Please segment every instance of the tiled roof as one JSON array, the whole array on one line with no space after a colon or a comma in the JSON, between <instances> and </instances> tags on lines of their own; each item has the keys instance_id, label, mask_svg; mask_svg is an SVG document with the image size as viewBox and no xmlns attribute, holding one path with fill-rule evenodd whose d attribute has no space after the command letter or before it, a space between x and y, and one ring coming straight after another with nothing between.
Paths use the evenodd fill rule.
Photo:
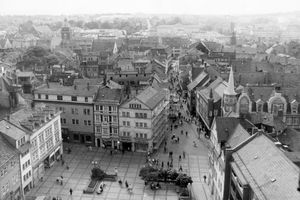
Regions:
<instances>
[{"instance_id":1,"label":"tiled roof","mask_svg":"<svg viewBox=\"0 0 300 200\"><path fill-rule=\"evenodd\" d=\"M227 144L229 144L231 148L235 148L236 147L244 141L250 137L250 135L241 124L238 124L235 128L233 132L230 136L227 141Z\"/></svg>"},{"instance_id":2,"label":"tiled roof","mask_svg":"<svg viewBox=\"0 0 300 200\"><path fill-rule=\"evenodd\" d=\"M105 101L109 101L120 102L122 97L122 94L120 89L100 88L102 89L99 89L97 96L95 100L95 102Z\"/></svg>"},{"instance_id":3,"label":"tiled roof","mask_svg":"<svg viewBox=\"0 0 300 200\"><path fill-rule=\"evenodd\" d=\"M232 135L233 133L234 135L235 131L239 131L243 130L240 128L243 128L245 131L253 126L250 122L242 118L230 117L216 117L215 119L217 135L218 137L218 142L224 141L228 141ZM235 135L238 136L240 138L244 139L245 137L245 133L237 133L241 135ZM236 144L235 136L231 138L232 144ZM239 126L240 126L242 127L238 127Z\"/></svg>"},{"instance_id":4,"label":"tiled roof","mask_svg":"<svg viewBox=\"0 0 300 200\"><path fill-rule=\"evenodd\" d=\"M166 94L167 93L163 90L157 90L152 87L149 87L147 88L135 97L149 107L151 109L155 108L157 105L159 103L165 98Z\"/></svg>"},{"instance_id":5,"label":"tiled roof","mask_svg":"<svg viewBox=\"0 0 300 200\"><path fill-rule=\"evenodd\" d=\"M17 155L17 150L6 140L2 134L0 134L0 167L11 159L16 155Z\"/></svg>"},{"instance_id":6,"label":"tiled roof","mask_svg":"<svg viewBox=\"0 0 300 200\"><path fill-rule=\"evenodd\" d=\"M206 80L209 79L208 74L203 71L202 71L195 80L194 80L187 86L189 91L193 90L195 87L200 86L200 87L203 85L199 85L202 81L202 84L205 83Z\"/></svg>"},{"instance_id":7,"label":"tiled roof","mask_svg":"<svg viewBox=\"0 0 300 200\"><path fill-rule=\"evenodd\" d=\"M83 97L91 96L95 95L97 91L98 87L99 86L95 86L91 85L88 87L90 87L88 91L87 86L88 85L76 85L76 89L75 90L75 86L65 86L55 83L49 83L49 89L46 84L36 89L35 92L37 94L43 94L60 95L79 96L85 96Z\"/></svg>"},{"instance_id":8,"label":"tiled roof","mask_svg":"<svg viewBox=\"0 0 300 200\"><path fill-rule=\"evenodd\" d=\"M266 136L262 134L257 136L251 141L232 155L235 162L249 184L251 188L254 192L258 199L269 200L269 199L276 200L300 200L300 193L297 191L299 174L299 168L288 159L281 150L276 147L271 140L269 140Z\"/></svg>"},{"instance_id":9,"label":"tiled roof","mask_svg":"<svg viewBox=\"0 0 300 200\"><path fill-rule=\"evenodd\" d=\"M26 132L22 129L21 129L13 124L5 120L1 120L3 121L0 121L0 133L2 133L14 139L14 140L18 140L22 138L22 137L26 135Z\"/></svg>"}]
</instances>

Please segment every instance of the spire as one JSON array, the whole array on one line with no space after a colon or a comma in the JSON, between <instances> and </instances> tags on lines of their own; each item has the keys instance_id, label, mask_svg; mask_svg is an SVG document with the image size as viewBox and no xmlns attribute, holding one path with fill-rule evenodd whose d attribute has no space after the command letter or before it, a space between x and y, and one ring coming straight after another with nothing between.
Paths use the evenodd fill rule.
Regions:
<instances>
[{"instance_id":1,"label":"spire","mask_svg":"<svg viewBox=\"0 0 300 200\"><path fill-rule=\"evenodd\" d=\"M117 54L118 52L118 48L116 42L114 43L113 54Z\"/></svg>"},{"instance_id":2,"label":"spire","mask_svg":"<svg viewBox=\"0 0 300 200\"><path fill-rule=\"evenodd\" d=\"M234 89L234 80L233 71L232 67L231 67L229 76L228 85L224 93L224 94L231 95L236 95L236 93Z\"/></svg>"}]
</instances>

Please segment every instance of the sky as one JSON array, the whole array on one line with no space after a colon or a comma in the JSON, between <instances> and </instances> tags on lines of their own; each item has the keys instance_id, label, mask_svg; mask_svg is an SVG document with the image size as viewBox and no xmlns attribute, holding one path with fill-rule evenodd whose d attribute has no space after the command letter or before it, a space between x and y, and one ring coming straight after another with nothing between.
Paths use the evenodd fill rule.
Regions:
<instances>
[{"instance_id":1,"label":"sky","mask_svg":"<svg viewBox=\"0 0 300 200\"><path fill-rule=\"evenodd\" d=\"M136 13L159 14L188 14L211 15L222 15L261 14L283 12L300 11L300 0L0 0L0 15L34 15L38 14L51 15L62 15L85 14L121 13Z\"/></svg>"}]
</instances>

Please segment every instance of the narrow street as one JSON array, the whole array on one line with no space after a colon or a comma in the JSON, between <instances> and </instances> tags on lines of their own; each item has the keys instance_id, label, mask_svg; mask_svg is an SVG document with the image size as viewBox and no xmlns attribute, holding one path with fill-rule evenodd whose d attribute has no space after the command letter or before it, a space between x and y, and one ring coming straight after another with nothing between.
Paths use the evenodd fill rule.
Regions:
<instances>
[{"instance_id":1,"label":"narrow street","mask_svg":"<svg viewBox=\"0 0 300 200\"><path fill-rule=\"evenodd\" d=\"M164 152L164 143L159 150L156 157L161 161L163 161L165 166L167 165L169 154L169 152L173 152L174 163L173 167L178 170L181 165L183 171L192 177L193 181L193 192L195 193L194 198L205 200L210 200L211 198L208 185L204 181L204 176L208 177L208 149L206 143L207 139L202 136L199 140L198 136L197 131L197 126L193 123L187 122L183 119L183 124L178 126L175 130L174 127L167 141L167 152ZM184 103L183 109L181 109L182 117L187 118L186 106ZM180 139L178 143L173 142L170 138L174 135ZM183 158L183 152L187 153L186 154L185 158ZM180 154L182 158L180 162L179 160ZM186 131L188 133L186 136ZM196 147L194 144L195 141Z\"/></svg>"}]
</instances>

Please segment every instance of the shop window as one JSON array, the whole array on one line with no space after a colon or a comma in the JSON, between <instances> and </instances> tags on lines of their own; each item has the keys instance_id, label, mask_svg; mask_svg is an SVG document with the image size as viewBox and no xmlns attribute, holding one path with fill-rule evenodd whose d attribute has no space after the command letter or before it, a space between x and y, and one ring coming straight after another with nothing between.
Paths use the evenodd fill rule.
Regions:
<instances>
[{"instance_id":1,"label":"shop window","mask_svg":"<svg viewBox=\"0 0 300 200\"><path fill-rule=\"evenodd\" d=\"M86 142L92 142L92 140L91 136L87 135L86 138Z\"/></svg>"},{"instance_id":2,"label":"shop window","mask_svg":"<svg viewBox=\"0 0 300 200\"><path fill-rule=\"evenodd\" d=\"M74 140L79 141L79 135L78 134L74 134L73 137Z\"/></svg>"}]
</instances>

